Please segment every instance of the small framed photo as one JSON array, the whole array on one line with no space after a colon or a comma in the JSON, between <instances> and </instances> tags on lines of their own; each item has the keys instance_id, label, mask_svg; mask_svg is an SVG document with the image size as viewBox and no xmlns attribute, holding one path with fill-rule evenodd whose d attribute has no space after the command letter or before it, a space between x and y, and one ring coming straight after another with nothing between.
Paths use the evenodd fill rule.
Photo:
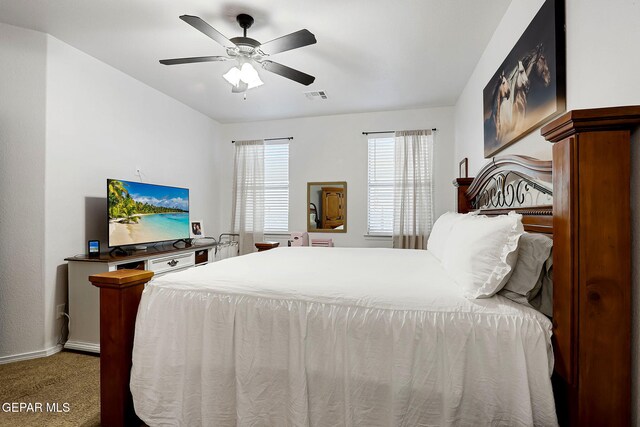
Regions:
<instances>
[{"instance_id":1,"label":"small framed photo","mask_svg":"<svg viewBox=\"0 0 640 427\"><path fill-rule=\"evenodd\" d=\"M203 238L205 236L204 231L203 224L201 220L192 220L190 223L190 237L193 239Z\"/></svg>"}]
</instances>

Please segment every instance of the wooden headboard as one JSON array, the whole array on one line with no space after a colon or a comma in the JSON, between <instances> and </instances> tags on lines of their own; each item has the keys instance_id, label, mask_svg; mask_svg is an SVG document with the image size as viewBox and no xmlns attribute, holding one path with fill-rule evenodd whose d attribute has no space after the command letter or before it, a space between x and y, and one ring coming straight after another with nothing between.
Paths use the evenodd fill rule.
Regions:
<instances>
[{"instance_id":1,"label":"wooden headboard","mask_svg":"<svg viewBox=\"0 0 640 427\"><path fill-rule=\"evenodd\" d=\"M572 426L631 425L631 279L630 134L640 123L640 106L632 106L570 111L547 124L541 130L542 135L553 144L553 163L520 156L495 157L480 170L476 178L461 178L454 181L458 194L458 212L480 210L483 214L496 215L515 210L522 213L526 230L552 235L554 241L553 338L555 369L553 380L559 424ZM552 197L552 205L514 206L510 203L528 185L527 191L538 189Z\"/></svg>"}]
</instances>

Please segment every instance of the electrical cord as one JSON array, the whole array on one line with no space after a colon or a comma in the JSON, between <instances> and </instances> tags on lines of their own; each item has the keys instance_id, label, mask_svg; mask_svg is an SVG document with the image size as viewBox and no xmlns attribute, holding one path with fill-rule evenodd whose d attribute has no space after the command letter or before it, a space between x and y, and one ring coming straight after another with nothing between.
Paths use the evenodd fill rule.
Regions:
<instances>
[{"instance_id":1,"label":"electrical cord","mask_svg":"<svg viewBox=\"0 0 640 427\"><path fill-rule=\"evenodd\" d=\"M70 329L71 324L71 320L70 316L66 313L62 313L64 317L66 317L68 321L67 320L68 329Z\"/></svg>"},{"instance_id":2,"label":"electrical cord","mask_svg":"<svg viewBox=\"0 0 640 427\"><path fill-rule=\"evenodd\" d=\"M67 334L70 330L71 320L70 316L66 313L61 313L63 316L67 318L67 322L61 322L60 333L60 335L57 344L59 345L63 345L66 341L64 337L65 337L65 323L67 326Z\"/></svg>"}]
</instances>

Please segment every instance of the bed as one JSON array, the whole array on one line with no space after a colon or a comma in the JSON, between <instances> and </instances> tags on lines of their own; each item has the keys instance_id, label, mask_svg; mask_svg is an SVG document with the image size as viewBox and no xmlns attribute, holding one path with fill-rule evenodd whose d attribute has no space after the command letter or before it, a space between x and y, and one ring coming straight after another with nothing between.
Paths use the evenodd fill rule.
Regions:
<instances>
[{"instance_id":1,"label":"bed","mask_svg":"<svg viewBox=\"0 0 640 427\"><path fill-rule=\"evenodd\" d=\"M470 425L551 426L557 424L550 378L552 370L551 323L543 314L502 297L468 300L431 252L420 250L297 247L281 248L231 259L155 279L144 292L137 318L131 384L136 413L149 425L280 426L358 425L363 426Z\"/></svg>"},{"instance_id":2,"label":"bed","mask_svg":"<svg viewBox=\"0 0 640 427\"><path fill-rule=\"evenodd\" d=\"M520 213L526 230L554 236L553 320L497 296L480 302L460 299L437 273L428 252L408 253L421 259L406 281L394 281L393 268L383 268L394 255L382 250L368 253L382 261L359 266L361 271L374 270L370 290L357 286L348 292L337 283L319 288L312 286L314 278L300 270L293 287L277 276L305 266L305 247L287 253L295 262L280 257L288 248L213 265L218 278L214 284L203 269L155 280L142 297L142 291L152 272L124 271L90 277L101 293L101 418L104 425L125 425L136 417L128 384L136 397L136 411L153 424L171 423L171 414L187 415L190 424L307 425L304 417L324 417L321 424L346 425L357 415L359 425L413 425L418 418L425 425L474 425L490 420L489 424L553 425L549 374L553 366L553 395L560 425L629 425L631 415L630 364L630 132L640 121L640 106L570 111L542 128L543 136L553 143L553 164L515 155L491 159L474 179L456 179L459 213L479 209L486 215L501 216L514 209ZM508 200L520 199L520 189L537 188L541 181L553 183L553 205L512 206ZM249 263L270 281L268 292L250 279L249 268L235 263ZM447 353L450 342L477 340L456 352ZM203 397L224 391L225 398L202 406ZM220 279L233 271L242 271L243 283ZM496 372L501 369L514 376L512 384ZM437 321L447 316L457 316L463 323ZM341 249L310 249L337 256ZM435 291L427 296L417 283ZM503 329L508 319L520 324ZM446 392L434 396L432 385ZM240 354L243 360L221 360ZM406 288L397 294L390 285ZM260 387L275 381L280 387ZM421 339L431 333L429 346ZM549 344L552 331L553 365ZM503 387L510 393L497 395ZM510 174L517 180L504 179Z\"/></svg>"}]
</instances>

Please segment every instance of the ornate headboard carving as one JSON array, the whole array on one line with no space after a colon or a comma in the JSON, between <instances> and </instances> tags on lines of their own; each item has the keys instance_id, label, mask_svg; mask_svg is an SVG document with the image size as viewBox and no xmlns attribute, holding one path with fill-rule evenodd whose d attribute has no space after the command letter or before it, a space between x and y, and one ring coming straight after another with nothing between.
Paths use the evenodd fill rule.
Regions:
<instances>
[{"instance_id":1,"label":"ornate headboard carving","mask_svg":"<svg viewBox=\"0 0 640 427\"><path fill-rule=\"evenodd\" d=\"M552 162L539 160L525 156L510 155L494 157L480 170L475 178L462 178L453 183L458 187L458 212L465 212L479 210L482 214L491 215L501 215L513 210L523 215L523 223L527 231L549 234L553 234L552 205L553 201L552 176Z\"/></svg>"}]
</instances>

